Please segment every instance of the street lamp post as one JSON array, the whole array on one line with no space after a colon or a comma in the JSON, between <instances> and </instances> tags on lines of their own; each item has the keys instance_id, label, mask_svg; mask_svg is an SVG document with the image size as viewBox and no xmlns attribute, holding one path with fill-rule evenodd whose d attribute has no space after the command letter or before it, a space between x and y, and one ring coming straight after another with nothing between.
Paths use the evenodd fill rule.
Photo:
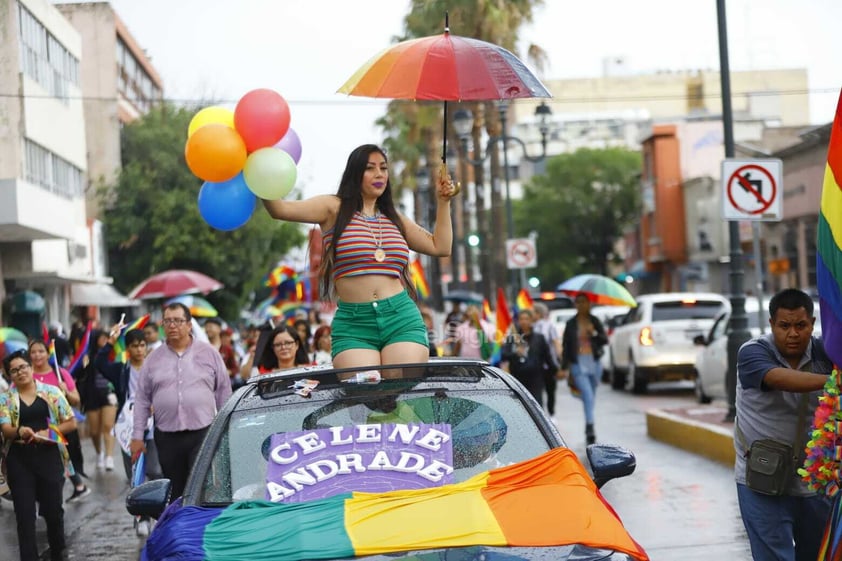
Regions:
<instances>
[{"instance_id":1,"label":"street lamp post","mask_svg":"<svg viewBox=\"0 0 842 561\"><path fill-rule=\"evenodd\" d=\"M510 186L510 179L507 144L511 141L518 143L522 150L523 158L534 163L542 161L546 156L547 138L549 131L548 121L552 114L550 107L543 102L535 108L535 116L538 122L541 139L542 153L538 156L533 157L528 155L526 144L520 138L508 135L507 130L507 117L509 105L507 101L500 101L497 106L501 124L501 132L499 136L490 137L485 150L485 154L479 153L477 147L474 147L474 157L468 157L468 140L474 124L474 118L472 112L468 109L460 109L454 112L453 122L455 131L460 140L461 148L461 156L474 166L481 166L491 153L491 149L497 142L501 143L503 158L503 172L506 202L507 233L508 239L514 239L514 225ZM510 268L510 281L511 295L514 295L518 283L516 271ZM505 244L501 244L500 250L504 252Z\"/></svg>"}]
</instances>

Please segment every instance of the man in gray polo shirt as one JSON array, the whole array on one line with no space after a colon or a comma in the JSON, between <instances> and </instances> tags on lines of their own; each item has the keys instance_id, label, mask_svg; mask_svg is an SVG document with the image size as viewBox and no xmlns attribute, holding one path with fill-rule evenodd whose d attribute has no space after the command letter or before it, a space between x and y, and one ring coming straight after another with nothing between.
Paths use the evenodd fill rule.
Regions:
<instances>
[{"instance_id":1,"label":"man in gray polo shirt","mask_svg":"<svg viewBox=\"0 0 842 561\"><path fill-rule=\"evenodd\" d=\"M759 336L743 345L738 354L738 379L736 399L737 419L734 442L736 451L735 472L740 509L755 561L811 561L817 558L823 532L830 510L830 502L825 496L812 493L795 473L784 495L772 496L756 492L746 485L746 450L755 440L772 439L790 444L796 441L799 403L803 394L809 395L803 423L804 431L801 442L806 444L817 402L832 367L820 339L812 336L815 319L812 300L806 293L795 289L786 289L774 295L769 304L771 333Z\"/></svg>"}]
</instances>

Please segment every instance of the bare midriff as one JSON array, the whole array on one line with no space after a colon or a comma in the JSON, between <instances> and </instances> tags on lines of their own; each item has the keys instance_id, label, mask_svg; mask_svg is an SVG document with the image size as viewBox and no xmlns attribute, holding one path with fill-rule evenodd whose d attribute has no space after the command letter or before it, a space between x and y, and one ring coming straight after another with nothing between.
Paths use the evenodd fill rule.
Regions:
<instances>
[{"instance_id":1,"label":"bare midriff","mask_svg":"<svg viewBox=\"0 0 842 561\"><path fill-rule=\"evenodd\" d=\"M336 281L336 289L339 300L351 303L361 303L388 298L397 295L405 289L400 279L385 275L373 275L369 274L343 278Z\"/></svg>"}]
</instances>

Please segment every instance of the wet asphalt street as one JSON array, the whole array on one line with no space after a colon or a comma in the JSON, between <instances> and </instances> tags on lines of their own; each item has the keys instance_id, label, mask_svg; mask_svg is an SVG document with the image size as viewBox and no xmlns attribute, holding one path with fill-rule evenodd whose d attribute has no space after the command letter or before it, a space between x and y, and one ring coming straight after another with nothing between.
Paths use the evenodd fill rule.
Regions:
<instances>
[{"instance_id":1,"label":"wet asphalt street","mask_svg":"<svg viewBox=\"0 0 842 561\"><path fill-rule=\"evenodd\" d=\"M603 494L613 506L634 538L646 549L653 561L696 561L715 559L742 561L751 559L744 530L738 514L732 468L653 440L646 435L645 411L652 408L672 408L692 405L694 401L689 386L673 385L654 386L648 395L638 396L613 391L606 385L601 385L597 398L596 425L598 441L620 444L634 451L637 457L637 472L630 477L610 482L603 488ZM113 472L97 472L93 464L94 453L89 438L83 443L92 494L76 504L65 504L65 512L70 558L74 560L135 561L143 542L135 536L131 517L125 511L124 502L128 484L120 464ZM585 461L584 420L580 401L570 396L565 385L560 385L558 393L557 418L560 429L572 449ZM11 503L0 501L0 559L18 559L14 514ZM39 540L42 550L47 546L43 522L38 520ZM64 496L69 496L72 490L67 482Z\"/></svg>"}]
</instances>

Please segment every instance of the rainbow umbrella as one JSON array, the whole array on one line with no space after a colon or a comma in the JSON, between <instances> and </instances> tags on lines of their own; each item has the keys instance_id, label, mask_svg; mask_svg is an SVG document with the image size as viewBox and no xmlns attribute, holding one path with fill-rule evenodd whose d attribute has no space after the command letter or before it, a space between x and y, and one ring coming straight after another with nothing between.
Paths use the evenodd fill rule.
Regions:
<instances>
[{"instance_id":1,"label":"rainbow umbrella","mask_svg":"<svg viewBox=\"0 0 842 561\"><path fill-rule=\"evenodd\" d=\"M625 306L636 307L636 301L626 288L611 278L602 275L590 274L581 274L571 278L557 286L557 290L574 297L581 294L586 296L593 304Z\"/></svg>"},{"instance_id":2,"label":"rainbow umbrella","mask_svg":"<svg viewBox=\"0 0 842 561\"><path fill-rule=\"evenodd\" d=\"M19 350L26 349L28 345L28 337L22 332L14 328L8 327L2 327L0 330L0 361L8 355Z\"/></svg>"},{"instance_id":3,"label":"rainbow umbrella","mask_svg":"<svg viewBox=\"0 0 842 561\"><path fill-rule=\"evenodd\" d=\"M205 299L199 296L189 294L191 295L183 295L172 298L166 301L164 305L168 305L172 303L180 303L188 307L192 316L205 318L218 316L218 311Z\"/></svg>"},{"instance_id":4,"label":"rainbow umbrella","mask_svg":"<svg viewBox=\"0 0 842 561\"><path fill-rule=\"evenodd\" d=\"M473 38L450 35L449 23L446 17L444 34L407 40L388 47L374 56L356 71L338 91L349 95L380 98L444 101L442 163L446 162L447 121L448 117L447 101L476 101L552 97L549 91L521 60L503 47Z\"/></svg>"}]
</instances>

